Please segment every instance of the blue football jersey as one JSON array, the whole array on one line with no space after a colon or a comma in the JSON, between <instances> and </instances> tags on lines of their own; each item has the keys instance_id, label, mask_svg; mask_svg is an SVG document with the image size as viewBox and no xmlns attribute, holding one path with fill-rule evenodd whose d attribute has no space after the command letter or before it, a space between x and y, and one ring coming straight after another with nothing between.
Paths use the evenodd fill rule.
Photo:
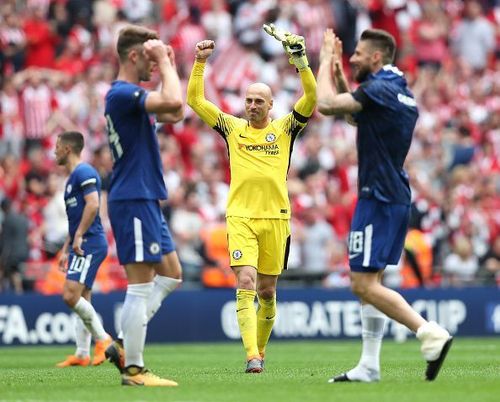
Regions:
<instances>
[{"instance_id":1,"label":"blue football jersey","mask_svg":"<svg viewBox=\"0 0 500 402\"><path fill-rule=\"evenodd\" d=\"M418 115L417 105L404 77L402 72L392 65L386 65L376 73L370 75L366 81L361 84L353 94L354 98L363 105L362 111L353 115L358 127L357 141L358 161L358 193L360 198L375 198L384 202L410 204L411 196L408 176L403 167L404 162L409 150Z\"/></svg>"},{"instance_id":2,"label":"blue football jersey","mask_svg":"<svg viewBox=\"0 0 500 402\"><path fill-rule=\"evenodd\" d=\"M107 122L108 139L114 161L109 193L109 201L146 199L151 200L167 199L167 192L163 178L163 171L158 142L155 128L156 124L154 115L149 115L145 109L145 100L148 94L144 89L137 85L123 81L114 81L106 97L105 115Z\"/></svg>"},{"instance_id":3,"label":"blue football jersey","mask_svg":"<svg viewBox=\"0 0 500 402\"><path fill-rule=\"evenodd\" d=\"M69 234L72 242L75 233L80 223L85 205L85 195L97 191L100 199L101 181L98 172L90 165L86 163L80 163L74 170L69 177L66 183L64 197L69 227ZM83 237L88 241L94 241L99 242L103 240L106 241L104 232L99 215L98 213L93 222Z\"/></svg>"}]
</instances>

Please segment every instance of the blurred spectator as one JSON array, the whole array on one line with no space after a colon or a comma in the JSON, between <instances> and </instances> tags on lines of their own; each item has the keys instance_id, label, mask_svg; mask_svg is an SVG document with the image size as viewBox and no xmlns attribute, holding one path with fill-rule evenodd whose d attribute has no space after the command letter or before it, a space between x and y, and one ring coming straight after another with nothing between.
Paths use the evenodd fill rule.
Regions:
<instances>
[{"instance_id":1,"label":"blurred spectator","mask_svg":"<svg viewBox=\"0 0 500 402\"><path fill-rule=\"evenodd\" d=\"M243 4L239 7L235 16L234 23L235 33L240 43L249 48L257 48L260 44L262 25L265 21L265 17L268 10L272 8L274 1L254 0L250 0L242 3Z\"/></svg>"},{"instance_id":2,"label":"blurred spectator","mask_svg":"<svg viewBox=\"0 0 500 402\"><path fill-rule=\"evenodd\" d=\"M356 45L357 35L357 31L358 9L359 5L357 0L340 0L338 1L331 2L333 11L335 31L337 36L341 39L343 48L343 55L351 55L354 51Z\"/></svg>"},{"instance_id":3,"label":"blurred spectator","mask_svg":"<svg viewBox=\"0 0 500 402\"><path fill-rule=\"evenodd\" d=\"M471 240L464 236L458 236L454 242L452 253L445 258L443 268L444 284L451 286L464 286L473 284L475 276L479 268L478 258L474 255Z\"/></svg>"},{"instance_id":4,"label":"blurred spectator","mask_svg":"<svg viewBox=\"0 0 500 402\"><path fill-rule=\"evenodd\" d=\"M133 23L142 23L146 22L146 19L152 16L153 4L151 0L122 0L122 10L129 21Z\"/></svg>"},{"instance_id":5,"label":"blurred spectator","mask_svg":"<svg viewBox=\"0 0 500 402\"><path fill-rule=\"evenodd\" d=\"M1 196L8 198L14 201L19 201L21 195L24 189L23 183L20 179L23 173L21 171L19 161L14 155L8 154L1 160L0 169L0 190Z\"/></svg>"},{"instance_id":6,"label":"blurred spectator","mask_svg":"<svg viewBox=\"0 0 500 402\"><path fill-rule=\"evenodd\" d=\"M408 233L406 237L404 246L403 263L401 270L401 282L400 287L405 288L413 288L429 286L433 272L433 264L432 245L427 237L421 229L421 222L422 216L414 205L412 207Z\"/></svg>"},{"instance_id":7,"label":"blurred spectator","mask_svg":"<svg viewBox=\"0 0 500 402\"><path fill-rule=\"evenodd\" d=\"M93 1L83 0L58 0L64 3L67 11L70 18L70 25L73 26L79 22L83 24L86 28L91 28L92 17L93 7ZM146 4L146 1L142 2Z\"/></svg>"},{"instance_id":8,"label":"blurred spectator","mask_svg":"<svg viewBox=\"0 0 500 402\"><path fill-rule=\"evenodd\" d=\"M328 28L332 28L336 29L333 11L331 1L325 0L311 0L305 1L299 0L296 7L297 19L302 29L301 35L307 38L307 53L314 71L316 68L324 32Z\"/></svg>"},{"instance_id":9,"label":"blurred spectator","mask_svg":"<svg viewBox=\"0 0 500 402\"><path fill-rule=\"evenodd\" d=\"M287 264L287 270L293 271L294 270L300 270L303 264L302 261L300 238L303 228L303 224L301 220L294 214L296 213L292 211L290 244L288 257Z\"/></svg>"},{"instance_id":10,"label":"blurred spectator","mask_svg":"<svg viewBox=\"0 0 500 402\"><path fill-rule=\"evenodd\" d=\"M104 144L95 149L93 154L92 165L98 172L100 176L102 184L102 191L107 192L109 191L109 189L111 178L111 174L112 166L113 162L111 153L107 144Z\"/></svg>"},{"instance_id":11,"label":"blurred spectator","mask_svg":"<svg viewBox=\"0 0 500 402\"><path fill-rule=\"evenodd\" d=\"M81 52L80 45L77 39L73 37L69 37L66 41L62 49L61 53L56 59L53 64L53 68L67 74L71 76L76 76L82 73L86 66L81 56Z\"/></svg>"},{"instance_id":12,"label":"blurred spectator","mask_svg":"<svg viewBox=\"0 0 500 402\"><path fill-rule=\"evenodd\" d=\"M451 161L449 167L450 172L458 165L465 165L469 164L472 160L474 155L475 148L475 144L472 140L470 131L467 127L461 126L463 127L459 127L457 137L452 149Z\"/></svg>"},{"instance_id":13,"label":"blurred spectator","mask_svg":"<svg viewBox=\"0 0 500 402\"><path fill-rule=\"evenodd\" d=\"M192 53L196 43L206 38L205 30L201 22L201 13L199 8L192 4L188 9L188 14L185 20L181 21L179 26L171 39L171 44L174 48L176 52L176 62L182 66L189 65L192 61Z\"/></svg>"},{"instance_id":14,"label":"blurred spectator","mask_svg":"<svg viewBox=\"0 0 500 402\"><path fill-rule=\"evenodd\" d=\"M11 289L19 294L23 292L23 276L22 278L23 265L27 260L29 256L28 233L29 222L26 216L13 210L12 207L12 202L9 198L4 198L1 203L1 209L3 213L3 218L0 239L0 292L4 289Z\"/></svg>"},{"instance_id":15,"label":"blurred spectator","mask_svg":"<svg viewBox=\"0 0 500 402\"><path fill-rule=\"evenodd\" d=\"M335 242L332 246L331 263L330 267L325 277L322 282L323 286L329 288L344 288L350 286L350 271L348 259L346 255L346 250L347 248L345 243Z\"/></svg>"},{"instance_id":16,"label":"blurred spectator","mask_svg":"<svg viewBox=\"0 0 500 402\"><path fill-rule=\"evenodd\" d=\"M311 205L306 207L302 214L304 225L299 236L302 258L302 270L306 273L323 273L325 274L330 270L332 253L334 248L336 237L331 227L324 218L324 211L318 205Z\"/></svg>"},{"instance_id":17,"label":"blurred spectator","mask_svg":"<svg viewBox=\"0 0 500 402\"><path fill-rule=\"evenodd\" d=\"M439 2L431 1L422 2L422 15L421 19L415 21L412 28L413 37L415 49L415 56L419 66L428 66L439 68L446 60L448 56L447 39L449 24L443 9Z\"/></svg>"},{"instance_id":18,"label":"blurred spectator","mask_svg":"<svg viewBox=\"0 0 500 402\"><path fill-rule=\"evenodd\" d=\"M465 6L464 11L464 19L458 22L453 37L453 44L454 50L459 58L476 70L484 70L495 47L495 33L492 25L484 16L481 4L475 0L468 0L464 2Z\"/></svg>"},{"instance_id":19,"label":"blurred spectator","mask_svg":"<svg viewBox=\"0 0 500 402\"><path fill-rule=\"evenodd\" d=\"M385 30L395 37L397 46L395 47L399 48L401 44L401 34L398 26L397 19L398 12L402 10L406 7L406 0L369 0L365 2L368 4L368 8L373 28L381 29Z\"/></svg>"},{"instance_id":20,"label":"blurred spectator","mask_svg":"<svg viewBox=\"0 0 500 402\"><path fill-rule=\"evenodd\" d=\"M288 2L278 7L278 5L268 10L265 20L266 23L273 23L281 29L290 32L296 32L299 30L299 26L297 22L297 11L293 4ZM269 60L278 57L283 57L283 46L273 38L262 31L261 34L261 48L263 56L266 60ZM288 71L287 67L286 71Z\"/></svg>"},{"instance_id":21,"label":"blurred spectator","mask_svg":"<svg viewBox=\"0 0 500 402\"><path fill-rule=\"evenodd\" d=\"M200 238L200 233L204 225L204 221L200 212L200 204L195 185L189 183L184 186L184 192L183 203L176 208L173 213L170 221L173 234L176 240L179 259L183 268L183 277L187 280L199 280L204 260L202 253L202 246Z\"/></svg>"},{"instance_id":22,"label":"blurred spectator","mask_svg":"<svg viewBox=\"0 0 500 402\"><path fill-rule=\"evenodd\" d=\"M7 8L7 10L4 14L2 23L0 27L0 48L4 59L2 63L4 65L3 70L5 75L9 75L13 73L21 70L24 66L25 59L26 39L25 33L20 25L20 19L15 16L13 8Z\"/></svg>"},{"instance_id":23,"label":"blurred spectator","mask_svg":"<svg viewBox=\"0 0 500 402\"><path fill-rule=\"evenodd\" d=\"M68 226L66 212L66 207L64 201L64 183L62 178L57 173L53 172L48 175L47 182L47 195L48 199L46 204L43 209L44 229L44 248L47 258L52 258L56 256L63 245L68 233Z\"/></svg>"},{"instance_id":24,"label":"blurred spectator","mask_svg":"<svg viewBox=\"0 0 500 402\"><path fill-rule=\"evenodd\" d=\"M204 162L199 168L199 172L200 176L197 182L197 189L200 199L200 210L207 222L216 222L221 220L225 215L226 208L229 191L229 186L224 179L224 172L213 163L209 162Z\"/></svg>"},{"instance_id":25,"label":"blurred spectator","mask_svg":"<svg viewBox=\"0 0 500 402\"><path fill-rule=\"evenodd\" d=\"M51 2L48 12L48 17L51 23L56 34L60 39L57 45L56 54L59 55L62 49L62 45L63 45L71 30L72 24L71 17L68 11L66 1L60 1L56 0Z\"/></svg>"},{"instance_id":26,"label":"blurred spectator","mask_svg":"<svg viewBox=\"0 0 500 402\"><path fill-rule=\"evenodd\" d=\"M223 45L231 40L232 26L232 20L229 13L225 8L224 0L214 0L211 2L212 6L211 11L208 11L201 16L201 21L207 35L207 39L212 39L219 45Z\"/></svg>"},{"instance_id":27,"label":"blurred spectator","mask_svg":"<svg viewBox=\"0 0 500 402\"><path fill-rule=\"evenodd\" d=\"M7 153L19 158L22 152L23 142L24 130L18 93L11 78L6 78L3 83L3 87L0 93L0 120L2 136L0 140L0 157Z\"/></svg>"},{"instance_id":28,"label":"blurred spectator","mask_svg":"<svg viewBox=\"0 0 500 402\"><path fill-rule=\"evenodd\" d=\"M203 267L203 271L201 276L202 284L208 288L232 288L236 286L236 277L230 266L226 225L222 220L204 227L201 232L201 236L206 252L206 258L207 264Z\"/></svg>"},{"instance_id":29,"label":"blurred spectator","mask_svg":"<svg viewBox=\"0 0 500 402\"><path fill-rule=\"evenodd\" d=\"M500 235L494 239L493 243L490 247L486 254L481 258L480 264L480 268L477 274L479 281L479 283L487 285L500 285Z\"/></svg>"},{"instance_id":30,"label":"blurred spectator","mask_svg":"<svg viewBox=\"0 0 500 402\"><path fill-rule=\"evenodd\" d=\"M25 67L43 67L48 68L52 67L55 57L55 49L58 39L52 27L46 18L46 11L44 7L35 3L27 8L28 16L24 22L23 28L27 42Z\"/></svg>"},{"instance_id":31,"label":"blurred spectator","mask_svg":"<svg viewBox=\"0 0 500 402\"><path fill-rule=\"evenodd\" d=\"M339 183L335 181L333 181L328 184L327 190L328 203L326 217L340 240L347 242L350 229L350 224L353 216L355 205L356 195L350 192L342 192Z\"/></svg>"},{"instance_id":32,"label":"blurred spectator","mask_svg":"<svg viewBox=\"0 0 500 402\"><path fill-rule=\"evenodd\" d=\"M16 87L20 90L20 102L23 113L23 120L25 132L25 150L28 151L33 147L40 146L44 146L48 149L51 145L46 143L47 137L46 125L56 105L51 89L47 84L46 79L50 72L48 71L43 72L37 69L27 69L16 75L14 83Z\"/></svg>"}]
</instances>

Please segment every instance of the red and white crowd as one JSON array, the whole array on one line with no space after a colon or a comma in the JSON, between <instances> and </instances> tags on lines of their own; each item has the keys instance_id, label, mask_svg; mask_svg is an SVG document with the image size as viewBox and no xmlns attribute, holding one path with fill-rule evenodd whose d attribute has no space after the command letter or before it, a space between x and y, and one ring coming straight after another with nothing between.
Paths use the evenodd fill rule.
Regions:
<instances>
[{"instance_id":1,"label":"red and white crowd","mask_svg":"<svg viewBox=\"0 0 500 402\"><path fill-rule=\"evenodd\" d=\"M131 22L157 29L162 40L174 47L179 74L185 86L193 61L195 42L207 38L216 40L216 52L209 65L205 89L207 98L228 113L243 114L243 91L250 82L261 81L271 85L275 101L274 116L289 112L300 95L300 81L279 45L264 35L261 24L268 22L304 36L311 65L315 72L324 29L332 26L344 43L345 68L361 31L372 26L392 32L398 43L397 65L404 71L419 104L420 115L406 167L410 174L414 202L412 228L421 234L422 243L406 247L418 257L419 252L430 254L430 270L423 273L419 286L500 284L500 0L249 0L3 0L0 5L0 199L10 198L16 211L29 219L29 258L23 271L28 282L34 268L51 264L67 234L62 191L65 175L54 164L53 148L56 135L65 130L80 130L86 137L85 159L94 164L108 185L111 166L103 115L104 97L117 71L114 43L120 29ZM289 269L307 278L318 277L326 287L348 286L347 238L356 195L356 130L345 122L316 114L294 148L288 182L293 214ZM159 137L170 200L164 205L188 279L199 280L204 266L211 263L200 231L223 223L229 176L225 143L186 106L186 120L175 125L159 128ZM395 286L412 287L405 279L404 257L400 265L387 273ZM113 240L110 232L110 265L115 265ZM107 289L120 288L125 282L119 280ZM109 233L104 202L102 214Z\"/></svg>"}]
</instances>

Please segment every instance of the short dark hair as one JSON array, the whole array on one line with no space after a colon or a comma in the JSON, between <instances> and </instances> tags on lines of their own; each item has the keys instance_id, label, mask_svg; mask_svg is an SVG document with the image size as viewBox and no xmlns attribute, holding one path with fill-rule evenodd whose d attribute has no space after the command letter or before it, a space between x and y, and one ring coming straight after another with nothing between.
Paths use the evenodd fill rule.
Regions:
<instances>
[{"instance_id":1,"label":"short dark hair","mask_svg":"<svg viewBox=\"0 0 500 402\"><path fill-rule=\"evenodd\" d=\"M383 60L384 64L389 64L394 62L395 55L396 49L396 42L394 37L388 32L384 30L376 29L368 29L362 32L360 40L363 41L370 41L371 45L375 48L383 53Z\"/></svg>"},{"instance_id":2,"label":"short dark hair","mask_svg":"<svg viewBox=\"0 0 500 402\"><path fill-rule=\"evenodd\" d=\"M84 147L84 139L83 135L79 132L75 131L68 131L60 134L59 135L60 140L71 147L73 153L79 156Z\"/></svg>"},{"instance_id":3,"label":"short dark hair","mask_svg":"<svg viewBox=\"0 0 500 402\"><path fill-rule=\"evenodd\" d=\"M117 44L117 52L121 61L123 62L127 59L128 53L132 48L138 45L141 45L148 40L153 39L159 39L158 33L154 31L147 28L135 25L130 25L120 30L118 39Z\"/></svg>"}]
</instances>

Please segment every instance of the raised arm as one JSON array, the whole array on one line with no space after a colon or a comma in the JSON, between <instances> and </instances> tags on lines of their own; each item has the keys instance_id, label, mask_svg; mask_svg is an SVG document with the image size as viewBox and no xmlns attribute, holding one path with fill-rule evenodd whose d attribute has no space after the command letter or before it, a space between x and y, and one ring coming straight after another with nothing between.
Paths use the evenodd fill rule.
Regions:
<instances>
[{"instance_id":1,"label":"raised arm","mask_svg":"<svg viewBox=\"0 0 500 402\"><path fill-rule=\"evenodd\" d=\"M320 54L320 65L317 80L318 78L317 93L318 111L323 114L328 115L343 115L356 113L362 110L362 104L356 101L349 91L349 88L341 64L341 58L336 52L336 45L338 49L338 40L331 29L326 29ZM334 77L337 82L334 82ZM343 93L339 92L346 91Z\"/></svg>"},{"instance_id":2,"label":"raised arm","mask_svg":"<svg viewBox=\"0 0 500 402\"><path fill-rule=\"evenodd\" d=\"M310 67L299 72L304 93L299 99L294 106L294 110L301 115L309 118L312 114L316 105L317 96L316 93L316 81Z\"/></svg>"},{"instance_id":3,"label":"raised arm","mask_svg":"<svg viewBox=\"0 0 500 402\"><path fill-rule=\"evenodd\" d=\"M187 94L187 103L201 119L211 127L215 127L218 117L222 112L217 106L207 100L204 93L204 71L206 63L206 59L212 54L216 44L210 40L205 40L196 44L195 52L195 60L188 83Z\"/></svg>"},{"instance_id":4,"label":"raised arm","mask_svg":"<svg viewBox=\"0 0 500 402\"><path fill-rule=\"evenodd\" d=\"M281 30L272 24L262 26L264 31L277 40L281 42L284 49L289 58L289 62L295 66L299 72L304 93L302 97L297 101L294 107L295 111L305 117L310 117L312 114L316 105L316 81L308 62L306 52L305 39L301 36L287 32Z\"/></svg>"},{"instance_id":5,"label":"raised arm","mask_svg":"<svg viewBox=\"0 0 500 402\"><path fill-rule=\"evenodd\" d=\"M145 107L147 112L156 114L158 121L170 123L174 123L181 120L184 116L183 107L183 101L180 80L175 67L175 56L172 48L159 40L149 40L144 43L144 51L146 55L157 63L160 75L161 83L161 89L158 91L153 91L149 92L145 102Z\"/></svg>"},{"instance_id":6,"label":"raised arm","mask_svg":"<svg viewBox=\"0 0 500 402\"><path fill-rule=\"evenodd\" d=\"M342 57L343 51L342 46L342 42L339 37L336 36L330 28L326 31L332 31L334 38L334 49L332 62L333 68L333 72L336 89L338 94L349 92L351 92L349 86L348 82L345 75L342 62Z\"/></svg>"}]
</instances>

